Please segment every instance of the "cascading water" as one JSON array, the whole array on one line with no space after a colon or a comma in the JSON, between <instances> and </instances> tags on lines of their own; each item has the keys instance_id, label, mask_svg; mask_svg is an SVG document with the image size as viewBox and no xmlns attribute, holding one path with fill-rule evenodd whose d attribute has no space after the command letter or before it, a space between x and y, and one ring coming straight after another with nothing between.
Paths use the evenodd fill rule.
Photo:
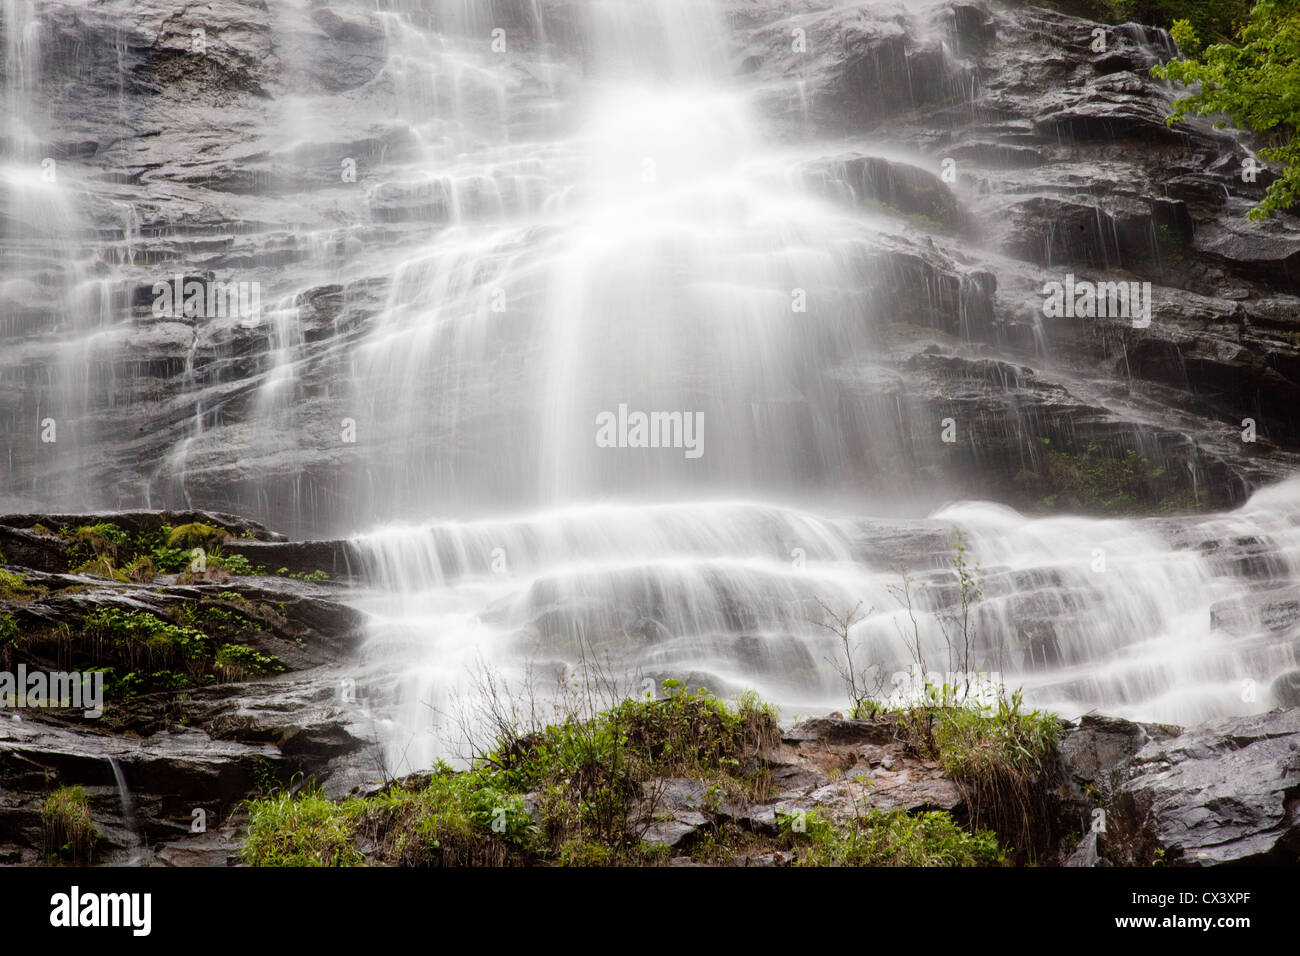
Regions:
<instances>
[{"instance_id":1,"label":"cascading water","mask_svg":"<svg viewBox=\"0 0 1300 956\"><path fill-rule=\"evenodd\" d=\"M1179 722L1272 707L1271 680L1297 665L1295 650L1269 608L1300 576L1300 482L1276 485L1222 516L1140 519L1026 518L998 505L942 502L911 488L922 468L918 436L935 446L939 422L880 384L901 375L884 357L894 322L881 287L921 276L886 276L880 254L910 228L870 209L841 160L845 142L798 136L763 115L769 80L752 80L730 45L736 6L710 0L588 0L570 4L395 0L379 4L276 2L266 28L283 75L308 78L231 131L239 152L201 171L217 178L259 163L329 167L330 182L294 198L259 194L238 177L212 218L235 235L191 239L167 222L166 272L132 258L137 211L123 203L113 235L92 249L83 213L112 193L61 161L52 182L39 175L50 133L38 107L42 27L32 0L4 0L6 138L3 168L6 245L23 253L0 281L4 329L57 356L20 410L24 429L48 416L59 421L58 459L42 472L54 484L10 489L24 501L223 507L239 495L193 478L237 461L250 473L290 447L310 471L339 448L335 408L362 439L327 462L341 478L254 500L269 524L312 527L304 494L329 494L330 531L389 523L354 538L373 630L361 695L380 718L391 772L422 768L447 751L446 717L481 662L517 679L529 663L554 671L592 653L637 676L686 679L724 694L750 687L799 714L846 705L833 665L838 640L815 622L863 603L852 637L887 677L910 666L913 640L933 670L951 669L944 629L957 601L950 530L961 528L983 588L974 608L975 665L1069 716L1088 710ZM138 468L144 500L87 489L77 439L118 414L112 361L91 361L130 340L123 302L173 273L206 267L215 245L266 285L257 347L218 323L166 326L185 343L179 387L162 399L166 456ZM368 53L372 31L379 74L329 98L313 55L342 36ZM633 447L631 416L662 413L671 447ZM338 296L332 328L308 328L312 292ZM345 188L339 181L337 139L371 152L342 159L364 173ZM854 141L878 154L929 163L879 134ZM978 286L977 267L953 256L959 301ZM932 3L871 3L882 24ZM906 574L915 578L916 628L897 600ZM798 76L784 94L808 117L810 86ZM390 113L380 136L357 119L379 103ZM891 474L897 493L885 500L862 477ZM92 394L108 394L107 411L88 416ZM139 170L176 160L145 151ZM1032 456L1034 438L1017 434L1017 454ZM51 453L32 438L19 455Z\"/></svg>"},{"instance_id":2,"label":"cascading water","mask_svg":"<svg viewBox=\"0 0 1300 956\"><path fill-rule=\"evenodd\" d=\"M136 815L135 801L128 786L120 763L116 757L109 756L105 758L110 765L118 792L122 819L128 830L131 841L129 862L133 865L138 863L145 850Z\"/></svg>"},{"instance_id":3,"label":"cascading water","mask_svg":"<svg viewBox=\"0 0 1300 956\"><path fill-rule=\"evenodd\" d=\"M473 669L488 666L519 682L526 665L561 665L593 653L638 676L687 678L724 694L751 687L795 713L843 707L835 638L816 623L827 609L871 608L852 634L887 677L911 665L908 644L917 640L940 674L951 667L943 627L955 600L950 528L962 528L984 586L974 614L975 666L1025 688L1029 699L1072 716L1089 709L1178 722L1269 707L1268 678L1296 664L1294 651L1252 616L1239 579L1155 520L1026 519L1003 507L963 503L908 524L849 516L872 512L845 467L846 435L862 436L877 461L900 455L900 410L853 406L836 387L836 371L869 366L887 320L871 299L871 251L886 228L861 214L850 216L804 185L796 170L822 150L773 141L754 117L751 88L729 75L721 16L709 2L585 3L586 70L579 80L556 68L551 87L569 108L543 115L513 102L508 71L465 51L454 31L417 68L406 33L398 68L440 123L425 123L427 185L448 223L397 270L380 324L361 342L351 373L366 424L402 453L371 466L361 488L399 514L435 510L447 519L386 528L356 539L367 579L376 583L369 697L393 706L385 722L390 766L408 771L447 751L447 720ZM1294 485L1200 528L1272 541L1273 582L1295 581ZM621 410L699 415L701 448L606 448L595 438L600 415ZM898 600L906 564L917 579L915 631ZM1237 632L1225 636L1220 622L1235 607Z\"/></svg>"}]
</instances>

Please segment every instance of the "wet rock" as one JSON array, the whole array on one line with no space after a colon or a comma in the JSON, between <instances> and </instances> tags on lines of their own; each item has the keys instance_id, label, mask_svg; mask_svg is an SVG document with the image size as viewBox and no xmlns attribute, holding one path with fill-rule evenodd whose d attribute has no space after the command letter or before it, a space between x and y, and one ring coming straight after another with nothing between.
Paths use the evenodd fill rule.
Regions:
<instances>
[{"instance_id":1,"label":"wet rock","mask_svg":"<svg viewBox=\"0 0 1300 956\"><path fill-rule=\"evenodd\" d=\"M1121 803L1138 821L1149 838L1165 851L1166 861L1198 866L1234 863L1300 863L1300 824L1295 797L1300 784L1300 709L1291 708L1252 717L1221 720L1190 728L1174 738L1151 741L1133 756Z\"/></svg>"},{"instance_id":2,"label":"wet rock","mask_svg":"<svg viewBox=\"0 0 1300 956\"><path fill-rule=\"evenodd\" d=\"M894 743L894 730L892 724L880 721L822 718L815 718L799 723L783 734L783 743L797 744L811 742L841 744L846 743L865 743L883 745Z\"/></svg>"}]
</instances>

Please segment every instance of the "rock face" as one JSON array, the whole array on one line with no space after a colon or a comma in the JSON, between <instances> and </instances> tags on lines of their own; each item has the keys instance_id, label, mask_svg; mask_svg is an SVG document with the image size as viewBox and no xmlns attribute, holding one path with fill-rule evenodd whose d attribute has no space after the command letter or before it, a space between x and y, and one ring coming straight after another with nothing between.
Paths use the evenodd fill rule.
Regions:
<instances>
[{"instance_id":1,"label":"rock face","mask_svg":"<svg viewBox=\"0 0 1300 956\"><path fill-rule=\"evenodd\" d=\"M460 102L469 120L543 129L595 51L581 6L558 0L379 14L360 0L302 7L220 0L184 9L152 0L41 3L39 24L0 24L38 37L39 58L14 62L4 76L17 158L36 172L43 157L58 162L60 190L4 188L3 352L0 356L0 447L5 453L1 509L200 507L251 515L298 536L340 532L402 505L402 474L382 474L386 460L405 457L409 471L438 463L438 428L340 441L340 422L358 415L344 356L382 322L402 284L394 268L457 216L479 221L526 207L532 174L416 176L411 165L440 133L423 129L422 83L451 96L419 71L411 52L507 29L511 41L494 84ZM827 0L727 3L729 56L777 136L802 145L802 180L844 204L894 223L876 242L861 292L890 316L885 342L850 375L825 369L826 387L842 391L846 457L858 485L924 491L937 499L979 495L1021 507L1072 506L1051 496L1052 468L1034 439L1117 459L1137 448L1163 477L1143 488L1140 505L1181 509L1229 505L1296 466L1300 385L1300 229L1289 215L1258 225L1243 218L1272 175L1242 177L1246 138L1202 124L1166 125L1172 91L1149 77L1149 67L1175 53L1164 32L1130 25L1108 29L1105 52L1092 51L1093 23L1029 7L1005 11L976 1L846 6ZM1043 286L1063 275L1153 283L1154 322L1138 329L1125 317L1045 319ZM156 312L157 284L178 278L259 283L272 321L250 326L235 315L195 320ZM951 450L935 449L929 422L948 414L978 424L978 433ZM884 417L893 409L895 434L864 435L855 423ZM1244 418L1253 419L1259 441L1242 441ZM58 424L57 442L41 439L46 418Z\"/></svg>"},{"instance_id":2,"label":"rock face","mask_svg":"<svg viewBox=\"0 0 1300 956\"><path fill-rule=\"evenodd\" d=\"M89 717L77 708L5 706L0 709L0 862L36 863L48 853L41 810L49 793L60 787L83 787L98 834L93 860L112 864L223 865L236 861L242 802L252 794L289 783L294 774L313 776L364 751L370 734L347 690L363 632L362 615L341 603L347 587L272 576L233 576L213 569L190 580L162 573L150 581L128 581L66 570L82 558L73 539L50 529L112 521L132 538L162 524L199 522L270 542L279 537L260 526L222 515L187 512L0 517L0 545L8 565L0 594L0 615L17 630L0 643L0 671L84 672L95 666L111 668L102 715ZM276 662L263 673L229 669L220 659L201 661L172 653L164 638L102 632L88 624L89 616L117 611L204 633L208 658L224 643ZM172 683L178 676L167 667L187 672L184 687L169 689L154 683L160 674ZM140 692L125 691L132 680L143 681ZM189 663L204 665L189 674Z\"/></svg>"},{"instance_id":3,"label":"rock face","mask_svg":"<svg viewBox=\"0 0 1300 956\"><path fill-rule=\"evenodd\" d=\"M1059 764L1043 782L1050 790L1044 832L1057 834L1043 861L1075 866L1163 864L1189 866L1264 864L1300 865L1300 709L1291 708L1184 728L1090 715L1066 727L1059 746ZM753 833L774 835L779 817L815 810L838 822L870 809L943 810L964 821L969 813L959 788L932 763L909 754L890 720L848 720L832 717L806 720L785 732L780 745L764 756L772 772L772 793L765 802L711 805L702 785L685 779L659 781L655 789L660 812L647 837L683 853L720 823L733 823Z\"/></svg>"},{"instance_id":4,"label":"rock face","mask_svg":"<svg viewBox=\"0 0 1300 956\"><path fill-rule=\"evenodd\" d=\"M1184 730L1160 725L1145 725L1107 718L1085 718L1065 736L1061 750L1066 779L1086 797L1083 830L1095 829L1095 847L1101 859L1116 865L1144 865L1158 859L1168 864L1202 866L1229 864L1299 864L1300 852L1300 710L1290 708L1259 715L1216 721ZM1088 807L1105 810L1104 829L1095 828Z\"/></svg>"}]
</instances>

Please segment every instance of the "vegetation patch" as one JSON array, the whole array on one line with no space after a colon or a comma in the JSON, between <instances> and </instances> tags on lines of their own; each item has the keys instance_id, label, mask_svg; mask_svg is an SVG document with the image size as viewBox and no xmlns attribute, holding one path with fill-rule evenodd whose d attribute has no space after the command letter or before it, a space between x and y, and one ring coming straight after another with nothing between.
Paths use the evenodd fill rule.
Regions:
<instances>
[{"instance_id":1,"label":"vegetation patch","mask_svg":"<svg viewBox=\"0 0 1300 956\"><path fill-rule=\"evenodd\" d=\"M505 734L466 771L457 772L440 762L429 775L390 784L375 795L330 802L313 788L295 796L279 792L249 802L249 835L242 854L251 865L323 865L492 866L533 864L571 866L662 865L673 853L667 846L645 842L655 814L655 784L663 779L687 777L708 784L703 808L712 815L722 801L738 796L766 800L762 751L779 740L773 710L749 693L730 705L703 690L687 691L677 681L665 681L666 698L624 700L583 721L574 715L536 731ZM814 813L784 822L778 835L761 835L725 822L705 831L690 853L699 861L728 863L740 853L782 852L802 865L984 866L1004 864L1006 855L992 831L967 832L946 813L912 814L871 810L842 825Z\"/></svg>"},{"instance_id":2,"label":"vegetation patch","mask_svg":"<svg viewBox=\"0 0 1300 956\"><path fill-rule=\"evenodd\" d=\"M779 821L782 832L795 853L797 866L964 866L1001 866L1007 858L995 834L986 829L971 833L961 828L946 812L934 811L910 814L900 809L888 810L872 809L839 826L817 811L783 815Z\"/></svg>"},{"instance_id":3,"label":"vegetation patch","mask_svg":"<svg viewBox=\"0 0 1300 956\"><path fill-rule=\"evenodd\" d=\"M1024 710L1021 692L1001 693L994 705L971 698L958 701L950 688L929 688L930 700L904 709L897 714L898 727L911 750L924 758L937 760L941 768L959 787L974 827L991 827L1005 843L1021 848L1031 861L1048 848L1053 838L1048 793L1061 727L1058 717L1042 710Z\"/></svg>"},{"instance_id":4,"label":"vegetation patch","mask_svg":"<svg viewBox=\"0 0 1300 956\"><path fill-rule=\"evenodd\" d=\"M99 835L91 817L88 800L82 786L62 787L50 793L42 803L42 816L44 851L47 859L85 865L91 862Z\"/></svg>"}]
</instances>

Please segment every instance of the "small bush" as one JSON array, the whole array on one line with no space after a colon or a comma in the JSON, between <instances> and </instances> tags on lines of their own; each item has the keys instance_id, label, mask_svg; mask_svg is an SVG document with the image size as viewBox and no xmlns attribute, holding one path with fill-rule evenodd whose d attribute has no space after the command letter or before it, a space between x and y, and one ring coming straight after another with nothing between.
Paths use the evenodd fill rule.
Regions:
<instances>
[{"instance_id":1,"label":"small bush","mask_svg":"<svg viewBox=\"0 0 1300 956\"><path fill-rule=\"evenodd\" d=\"M240 554L224 554L216 553L208 555L207 559L209 567L220 568L235 576L253 576L265 574L265 568L255 568L246 557Z\"/></svg>"},{"instance_id":2,"label":"small bush","mask_svg":"<svg viewBox=\"0 0 1300 956\"><path fill-rule=\"evenodd\" d=\"M44 851L48 857L75 863L86 864L91 862L98 832L91 818L88 800L82 786L62 787L50 793L42 803L42 816Z\"/></svg>"},{"instance_id":3,"label":"small bush","mask_svg":"<svg viewBox=\"0 0 1300 956\"><path fill-rule=\"evenodd\" d=\"M805 866L997 866L1005 862L1005 855L992 831L981 830L971 834L957 825L947 813L935 811L912 815L901 809L887 811L873 809L842 826L834 824L815 810L805 814L803 833L795 830L795 816L788 815L779 820L783 833L798 852L798 864Z\"/></svg>"},{"instance_id":4,"label":"small bush","mask_svg":"<svg viewBox=\"0 0 1300 956\"><path fill-rule=\"evenodd\" d=\"M152 549L150 553L150 557L156 573L176 574L185 570L193 559L189 550L183 549L177 549L159 546Z\"/></svg>"},{"instance_id":5,"label":"small bush","mask_svg":"<svg viewBox=\"0 0 1300 956\"><path fill-rule=\"evenodd\" d=\"M249 865L311 867L356 865L362 862L362 856L355 846L352 822L342 806L327 799L317 790L312 789L295 796L283 791L266 798L249 801L248 837L242 851L243 858Z\"/></svg>"}]
</instances>

